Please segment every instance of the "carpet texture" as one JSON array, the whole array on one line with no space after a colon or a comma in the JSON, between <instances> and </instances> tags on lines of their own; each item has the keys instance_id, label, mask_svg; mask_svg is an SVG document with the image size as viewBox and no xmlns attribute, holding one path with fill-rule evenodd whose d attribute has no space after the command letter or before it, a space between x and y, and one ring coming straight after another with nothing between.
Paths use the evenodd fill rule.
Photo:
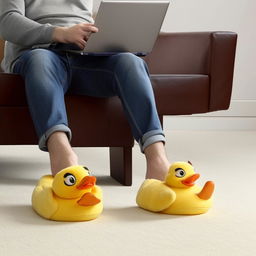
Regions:
<instances>
[{"instance_id":1,"label":"carpet texture","mask_svg":"<svg viewBox=\"0 0 256 256\"><path fill-rule=\"evenodd\" d=\"M145 211L137 207L135 201L137 191L144 178L146 167L144 157L140 152L137 144L133 150L133 187L123 187L109 177L108 150L104 148L74 148L80 159L80 164L88 166L98 178L98 184L102 187L104 194L104 212L98 219L88 222L73 223L55 222L42 219L31 208L31 194L37 181L41 176L49 173L48 154L38 150L36 146L0 146L0 256L42 256L49 255L53 256L66 255L87 256L108 255L112 256L145 255L210 256L222 255L243 256L249 256L256 255L256 154L256 132L175 131L166 133L167 141L167 152L171 162L190 160L201 177L196 183L202 185L208 180L213 180L216 184L216 190L214 196L214 206L207 214L196 216L173 216L153 213Z\"/></svg>"}]
</instances>

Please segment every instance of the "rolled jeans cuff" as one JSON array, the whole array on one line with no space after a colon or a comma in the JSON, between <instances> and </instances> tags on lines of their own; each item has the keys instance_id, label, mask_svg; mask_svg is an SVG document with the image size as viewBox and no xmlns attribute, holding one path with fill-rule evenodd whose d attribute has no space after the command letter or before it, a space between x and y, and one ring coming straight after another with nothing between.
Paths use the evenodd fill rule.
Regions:
<instances>
[{"instance_id":1,"label":"rolled jeans cuff","mask_svg":"<svg viewBox=\"0 0 256 256\"><path fill-rule=\"evenodd\" d=\"M166 138L165 140L165 136L162 130L153 130L148 132L143 135L142 139L139 140L139 142L140 148L142 153L144 153L145 148L154 143L159 142L163 142L165 145Z\"/></svg>"},{"instance_id":2,"label":"rolled jeans cuff","mask_svg":"<svg viewBox=\"0 0 256 256\"><path fill-rule=\"evenodd\" d=\"M63 124L58 124L60 125L56 125L47 130L40 138L39 141L39 146L40 150L45 151L47 152L48 150L47 145L47 141L51 134L57 131L65 132L67 135L69 141L71 141L72 135L70 128Z\"/></svg>"}]
</instances>

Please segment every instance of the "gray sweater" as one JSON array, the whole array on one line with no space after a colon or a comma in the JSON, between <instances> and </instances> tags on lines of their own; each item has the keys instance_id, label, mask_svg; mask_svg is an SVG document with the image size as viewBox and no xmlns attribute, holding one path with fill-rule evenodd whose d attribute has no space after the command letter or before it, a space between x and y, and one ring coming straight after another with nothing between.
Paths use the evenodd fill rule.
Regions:
<instances>
[{"instance_id":1,"label":"gray sweater","mask_svg":"<svg viewBox=\"0 0 256 256\"><path fill-rule=\"evenodd\" d=\"M39 46L43 46L44 47L52 43L52 37L53 29L57 26L70 26L81 23L92 23L93 21L92 14L93 0L7 0L0 0L0 37L6 41L4 57L1 66L5 72L11 72L16 59L20 56L23 51Z\"/></svg>"}]
</instances>

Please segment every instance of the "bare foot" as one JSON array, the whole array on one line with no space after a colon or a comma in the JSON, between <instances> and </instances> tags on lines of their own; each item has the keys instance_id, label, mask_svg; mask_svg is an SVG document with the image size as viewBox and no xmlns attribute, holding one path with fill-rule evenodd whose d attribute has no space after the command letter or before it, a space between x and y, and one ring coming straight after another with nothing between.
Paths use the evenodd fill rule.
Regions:
<instances>
[{"instance_id":1,"label":"bare foot","mask_svg":"<svg viewBox=\"0 0 256 256\"><path fill-rule=\"evenodd\" d=\"M64 152L65 153L60 153L59 151L58 155L53 157L52 154L50 158L51 160L51 171L53 176L54 176L60 171L65 168L70 167L68 166L78 165L78 160L76 155L69 155Z\"/></svg>"},{"instance_id":2,"label":"bare foot","mask_svg":"<svg viewBox=\"0 0 256 256\"><path fill-rule=\"evenodd\" d=\"M148 160L147 162L147 166L146 179L152 179L150 178L157 179L162 181L164 180L170 166L170 164L168 160L166 159L154 158L156 159Z\"/></svg>"},{"instance_id":3,"label":"bare foot","mask_svg":"<svg viewBox=\"0 0 256 256\"><path fill-rule=\"evenodd\" d=\"M146 156L147 164L146 180L147 179L152 178L162 180L164 180L169 168L170 164L170 163L167 158L165 150L164 145L161 141L156 143L152 144L146 148L144 152Z\"/></svg>"},{"instance_id":4,"label":"bare foot","mask_svg":"<svg viewBox=\"0 0 256 256\"><path fill-rule=\"evenodd\" d=\"M59 171L67 167L74 165L78 165L78 158L77 156L71 147L71 146L65 133L63 132L54 132L49 138L47 143L50 159L52 175L56 175Z\"/></svg>"}]
</instances>

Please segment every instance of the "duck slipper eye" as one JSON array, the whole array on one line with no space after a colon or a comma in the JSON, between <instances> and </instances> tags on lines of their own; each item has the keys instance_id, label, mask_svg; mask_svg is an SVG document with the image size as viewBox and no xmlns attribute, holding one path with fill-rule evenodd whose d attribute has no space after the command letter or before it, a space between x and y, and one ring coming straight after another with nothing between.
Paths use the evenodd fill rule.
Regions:
<instances>
[{"instance_id":1,"label":"duck slipper eye","mask_svg":"<svg viewBox=\"0 0 256 256\"><path fill-rule=\"evenodd\" d=\"M91 175L91 171L85 166L82 167L88 172L88 175Z\"/></svg>"},{"instance_id":2,"label":"duck slipper eye","mask_svg":"<svg viewBox=\"0 0 256 256\"><path fill-rule=\"evenodd\" d=\"M76 184L76 180L75 176L69 173L66 173L64 176L64 181L65 185L70 186L72 186Z\"/></svg>"}]
</instances>

